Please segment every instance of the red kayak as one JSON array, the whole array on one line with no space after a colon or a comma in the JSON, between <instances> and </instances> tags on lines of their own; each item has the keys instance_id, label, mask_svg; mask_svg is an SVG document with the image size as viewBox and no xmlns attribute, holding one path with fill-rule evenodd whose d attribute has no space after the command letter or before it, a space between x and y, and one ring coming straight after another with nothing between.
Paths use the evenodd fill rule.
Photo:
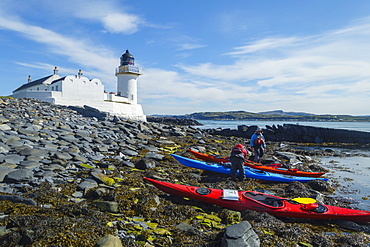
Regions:
<instances>
[{"instance_id":1,"label":"red kayak","mask_svg":"<svg viewBox=\"0 0 370 247\"><path fill-rule=\"evenodd\" d=\"M230 162L230 161L229 157L223 157L206 154L194 151L194 150L189 149L187 150L195 156L195 157L204 161L206 161L218 163L225 163ZM263 166L263 164L255 162L249 160L245 160L245 165L250 165ZM275 168L279 168L283 165L279 163L271 163L273 164L265 165L266 166L267 166Z\"/></svg>"},{"instance_id":2,"label":"red kayak","mask_svg":"<svg viewBox=\"0 0 370 247\"><path fill-rule=\"evenodd\" d=\"M321 176L325 174L325 172L310 172L300 171L296 169L290 169L278 167L264 165L250 161L246 160L245 165L250 167L256 169L268 172L281 174L297 176L302 177L312 177L316 178ZM193 154L196 158L206 161L218 163L225 163L229 162L228 157L224 157L218 158L212 155L210 155L198 152L188 149L189 152Z\"/></svg>"},{"instance_id":3,"label":"red kayak","mask_svg":"<svg viewBox=\"0 0 370 247\"><path fill-rule=\"evenodd\" d=\"M144 179L152 184L159 189L168 194L190 198L208 203L217 205L237 211L252 210L259 212L266 212L272 215L279 217L306 218L313 219L336 219L352 221L359 223L370 223L370 211L356 210L321 204L316 203L314 199L310 198L302 198L288 199L253 191L244 191L230 190L214 189L184 185L175 184L167 182L163 182L144 177Z\"/></svg>"}]
</instances>

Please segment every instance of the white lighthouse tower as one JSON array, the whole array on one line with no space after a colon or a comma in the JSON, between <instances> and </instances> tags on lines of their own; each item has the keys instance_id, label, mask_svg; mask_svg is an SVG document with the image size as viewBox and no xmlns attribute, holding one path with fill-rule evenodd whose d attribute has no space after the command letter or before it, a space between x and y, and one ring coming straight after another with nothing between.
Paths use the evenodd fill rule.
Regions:
<instances>
[{"instance_id":1,"label":"white lighthouse tower","mask_svg":"<svg viewBox=\"0 0 370 247\"><path fill-rule=\"evenodd\" d=\"M138 76L142 74L139 67L134 66L134 57L130 54L128 50L121 56L120 61L120 66L116 69L117 83L117 96L127 97L129 103L133 104L137 104L137 80Z\"/></svg>"}]
</instances>

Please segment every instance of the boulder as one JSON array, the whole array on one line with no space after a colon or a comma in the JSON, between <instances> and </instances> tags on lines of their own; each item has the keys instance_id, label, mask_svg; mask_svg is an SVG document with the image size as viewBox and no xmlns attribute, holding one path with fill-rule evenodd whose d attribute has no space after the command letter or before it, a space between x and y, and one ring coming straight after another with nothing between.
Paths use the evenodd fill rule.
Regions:
<instances>
[{"instance_id":1,"label":"boulder","mask_svg":"<svg viewBox=\"0 0 370 247\"><path fill-rule=\"evenodd\" d=\"M106 235L98 241L94 247L122 247L122 243L120 239L118 237L111 235Z\"/></svg>"},{"instance_id":2,"label":"boulder","mask_svg":"<svg viewBox=\"0 0 370 247\"><path fill-rule=\"evenodd\" d=\"M260 241L258 235L253 231L252 227L248 221L242 221L241 223L233 225L226 227L224 235L222 239L221 246L224 247L259 247L260 245Z\"/></svg>"}]
</instances>

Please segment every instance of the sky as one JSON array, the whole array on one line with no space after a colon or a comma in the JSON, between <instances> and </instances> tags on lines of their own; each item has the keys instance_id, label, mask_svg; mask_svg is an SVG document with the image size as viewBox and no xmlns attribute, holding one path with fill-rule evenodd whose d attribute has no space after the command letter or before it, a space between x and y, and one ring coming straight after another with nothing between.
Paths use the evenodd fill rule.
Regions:
<instances>
[{"instance_id":1,"label":"sky","mask_svg":"<svg viewBox=\"0 0 370 247\"><path fill-rule=\"evenodd\" d=\"M133 1L117 0L66 0L60 1L38 0L0 0L0 96L11 95L13 90L26 83L29 75L35 80L52 74L56 65L61 76L74 75L81 69L87 78L100 78L107 92L116 92L115 70L119 65L119 58L127 49L135 58L135 65L143 69L143 74L138 79L138 103L141 104L146 115L162 114L179 115L197 112L238 111L259 112L277 110L323 114L370 115L370 0L312 0L308 1L286 0L235 0L231 1L217 0L210 1L138 0Z\"/></svg>"}]
</instances>

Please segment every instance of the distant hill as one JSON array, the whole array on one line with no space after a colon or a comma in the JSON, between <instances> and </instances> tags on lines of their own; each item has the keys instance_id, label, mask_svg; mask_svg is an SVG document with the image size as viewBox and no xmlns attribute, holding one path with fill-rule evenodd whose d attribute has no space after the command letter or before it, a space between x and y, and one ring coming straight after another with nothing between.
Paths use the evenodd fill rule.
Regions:
<instances>
[{"instance_id":1,"label":"distant hill","mask_svg":"<svg viewBox=\"0 0 370 247\"><path fill-rule=\"evenodd\" d=\"M296 116L314 116L315 114L306 113L302 112L285 112L281 110L273 110L275 111L259 112L258 114L275 115Z\"/></svg>"},{"instance_id":2,"label":"distant hill","mask_svg":"<svg viewBox=\"0 0 370 247\"><path fill-rule=\"evenodd\" d=\"M336 122L341 121L366 122L370 122L370 116L362 116L340 115L332 115L328 114L324 115L317 115L308 113L300 112L285 112L281 110L276 110L272 111L255 113L243 111L212 112L200 112L183 115L155 115L163 117L184 118L188 118L196 120L234 120L257 121L334 121Z\"/></svg>"}]
</instances>

